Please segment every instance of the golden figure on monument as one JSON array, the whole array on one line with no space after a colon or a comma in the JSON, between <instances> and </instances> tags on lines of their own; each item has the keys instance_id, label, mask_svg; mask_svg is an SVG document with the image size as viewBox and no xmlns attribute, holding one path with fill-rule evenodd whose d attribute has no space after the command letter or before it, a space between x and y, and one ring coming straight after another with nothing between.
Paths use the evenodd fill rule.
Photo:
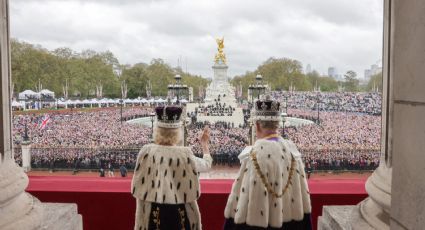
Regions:
<instances>
[{"instance_id":1,"label":"golden figure on monument","mask_svg":"<svg viewBox=\"0 0 425 230\"><path fill-rule=\"evenodd\" d=\"M218 64L219 64L220 60L223 64L226 64L226 57L223 50L224 48L224 37L220 39L218 37L216 40L218 46L217 51L218 49L218 53L215 56L215 63Z\"/></svg>"}]
</instances>

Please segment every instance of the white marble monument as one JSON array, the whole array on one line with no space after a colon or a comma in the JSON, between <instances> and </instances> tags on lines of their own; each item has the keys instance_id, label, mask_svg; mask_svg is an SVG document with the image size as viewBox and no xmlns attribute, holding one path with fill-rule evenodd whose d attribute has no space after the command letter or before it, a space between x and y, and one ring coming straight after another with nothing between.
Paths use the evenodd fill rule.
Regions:
<instances>
[{"instance_id":1,"label":"white marble monument","mask_svg":"<svg viewBox=\"0 0 425 230\"><path fill-rule=\"evenodd\" d=\"M214 65L212 66L213 72L213 76L212 81L209 85L206 90L205 98L203 106L207 106L216 104L216 100L220 99L221 104L226 104L226 106L230 106L236 109L231 116L205 116L202 114L198 114L198 121L208 121L214 123L214 122L223 121L234 123L235 126L242 125L244 121L243 120L243 113L242 109L238 107L236 100L235 89L230 83L227 73L228 68L225 54L223 50L224 48L224 38L216 40L218 47L218 51L215 56ZM200 105L196 103L191 103L187 105L187 112L192 112L196 110L194 109Z\"/></svg>"},{"instance_id":2,"label":"white marble monument","mask_svg":"<svg viewBox=\"0 0 425 230\"><path fill-rule=\"evenodd\" d=\"M212 102L220 96L220 101L232 106L236 105L235 89L229 82L227 74L228 67L226 62L226 57L223 50L224 48L224 39L217 39L218 48L218 52L215 56L215 61L212 67L213 71L213 76L212 81L206 90L206 96L205 101L208 103Z\"/></svg>"}]
</instances>

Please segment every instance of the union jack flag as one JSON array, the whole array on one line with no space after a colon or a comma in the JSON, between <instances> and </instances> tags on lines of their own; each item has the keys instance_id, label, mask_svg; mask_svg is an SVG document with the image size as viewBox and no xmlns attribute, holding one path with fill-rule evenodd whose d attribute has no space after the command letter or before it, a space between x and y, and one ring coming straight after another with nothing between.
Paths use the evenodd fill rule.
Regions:
<instances>
[{"instance_id":1,"label":"union jack flag","mask_svg":"<svg viewBox=\"0 0 425 230\"><path fill-rule=\"evenodd\" d=\"M46 126L49 121L50 123L50 119L49 115L46 114L42 120L39 126L39 127L42 131Z\"/></svg>"}]
</instances>

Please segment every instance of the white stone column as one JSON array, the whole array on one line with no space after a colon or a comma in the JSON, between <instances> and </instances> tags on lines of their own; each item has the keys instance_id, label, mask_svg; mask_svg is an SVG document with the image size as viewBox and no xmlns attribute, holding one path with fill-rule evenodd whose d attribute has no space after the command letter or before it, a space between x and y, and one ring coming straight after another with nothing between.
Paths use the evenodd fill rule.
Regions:
<instances>
[{"instance_id":1,"label":"white stone column","mask_svg":"<svg viewBox=\"0 0 425 230\"><path fill-rule=\"evenodd\" d=\"M319 222L319 229L423 229L425 225L425 120L425 94L423 89L425 85L425 1L419 0L385 0L384 9L383 99L382 134L382 141L380 166L367 181L366 187L369 197L356 206L332 206L324 207L323 216ZM349 218L339 218L345 216Z\"/></svg>"},{"instance_id":2,"label":"white stone column","mask_svg":"<svg viewBox=\"0 0 425 230\"><path fill-rule=\"evenodd\" d=\"M0 55L1 95L0 108L2 116L0 116L0 133L1 137L0 142L0 229L39 229L41 225L43 210L38 204L41 202L24 191L28 183L28 178L22 168L18 167L14 161L12 147L11 116L10 92L11 92L10 68L9 23L9 5L7 0L0 0Z\"/></svg>"},{"instance_id":3,"label":"white stone column","mask_svg":"<svg viewBox=\"0 0 425 230\"><path fill-rule=\"evenodd\" d=\"M23 168L25 172L27 172L31 170L31 154L30 150L31 148L31 144L29 143L23 143L21 144L22 162L22 168Z\"/></svg>"},{"instance_id":4,"label":"white stone column","mask_svg":"<svg viewBox=\"0 0 425 230\"><path fill-rule=\"evenodd\" d=\"M10 65L9 18L9 0L0 0L0 89L0 111L2 115L0 118L0 230L7 230L59 229L70 230L75 230L82 229L82 220L81 216L77 214L77 209L75 204L52 204L42 203L36 198L25 192L28 185L29 180L23 169L16 164L13 158L12 143L11 100L10 96L11 88Z\"/></svg>"},{"instance_id":5,"label":"white stone column","mask_svg":"<svg viewBox=\"0 0 425 230\"><path fill-rule=\"evenodd\" d=\"M393 57L391 42L392 40L392 22L393 18L391 10L393 2L392 0L384 0L384 25L383 32L384 36L383 45L383 73L382 105L381 146L381 157L379 166L368 179L365 186L369 197L367 198L359 204L360 213L360 217L374 229L389 229L389 215L391 207L391 180L392 176L391 157L391 152L392 146L390 140L392 135L393 115L392 111L393 105L393 76L391 73L391 61ZM357 212L356 208L353 212Z\"/></svg>"},{"instance_id":6,"label":"white stone column","mask_svg":"<svg viewBox=\"0 0 425 230\"><path fill-rule=\"evenodd\" d=\"M392 129L389 141L392 143L389 157L393 170L392 178L393 180L391 192L391 218L390 223L391 229L425 229L425 223L425 100L425 0L394 0L391 8L393 29L391 39L392 54L390 62L393 87Z\"/></svg>"}]
</instances>

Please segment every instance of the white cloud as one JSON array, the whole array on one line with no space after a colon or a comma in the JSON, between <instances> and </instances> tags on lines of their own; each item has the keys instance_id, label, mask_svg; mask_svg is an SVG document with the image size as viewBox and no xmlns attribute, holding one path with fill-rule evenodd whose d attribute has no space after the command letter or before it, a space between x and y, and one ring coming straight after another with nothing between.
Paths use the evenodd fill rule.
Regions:
<instances>
[{"instance_id":1,"label":"white cloud","mask_svg":"<svg viewBox=\"0 0 425 230\"><path fill-rule=\"evenodd\" d=\"M285 57L298 59L305 65L309 63L321 73L326 73L329 66L336 66L341 73L351 69L357 71L359 76L363 76L363 70L381 58L382 48L382 0L284 0L254 0L218 0L214 1L200 0L195 1L181 0L140 1L136 0L56 0L13 0L11 4L11 31L13 37L26 41L39 44L49 49L66 46L76 50L88 49L103 50L109 49L124 63L150 62L152 58L162 58L172 65L177 65L177 59L181 56L184 62L187 58L189 72L210 76L213 57L216 50L215 37L225 36L225 51L228 57L229 71L230 76L244 73L248 70L253 70L269 57Z\"/></svg>"}]
</instances>

